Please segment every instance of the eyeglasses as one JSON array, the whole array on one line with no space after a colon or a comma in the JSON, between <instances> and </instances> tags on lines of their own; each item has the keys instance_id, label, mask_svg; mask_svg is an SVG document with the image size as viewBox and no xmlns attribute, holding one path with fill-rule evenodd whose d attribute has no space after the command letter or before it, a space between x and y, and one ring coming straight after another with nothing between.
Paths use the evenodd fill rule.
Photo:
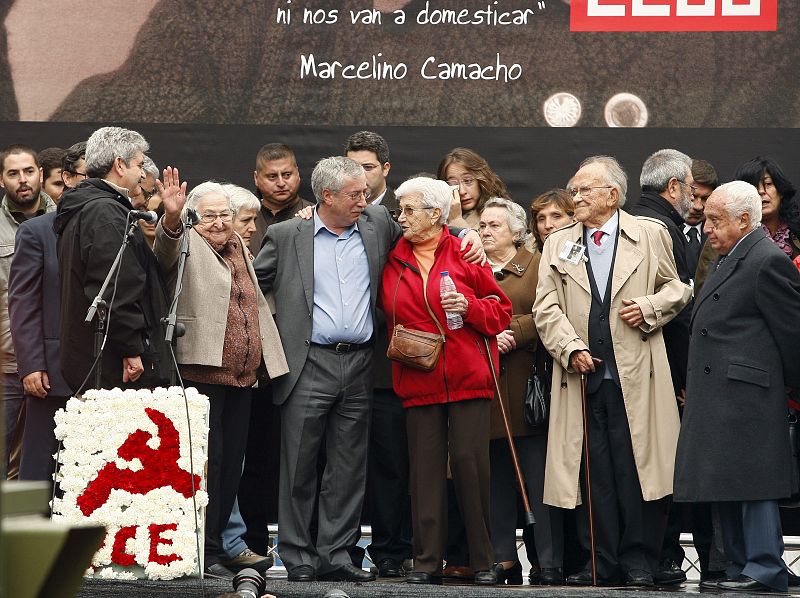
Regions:
<instances>
[{"instance_id":1,"label":"eyeglasses","mask_svg":"<svg viewBox=\"0 0 800 598\"><path fill-rule=\"evenodd\" d=\"M465 187L469 187L476 183L476 179L473 177L465 177L460 180L456 178L449 178L445 181L451 186L455 186L459 187L463 186Z\"/></svg>"},{"instance_id":2,"label":"eyeglasses","mask_svg":"<svg viewBox=\"0 0 800 598\"><path fill-rule=\"evenodd\" d=\"M371 197L371 194L369 190L363 191L356 191L347 193L340 191L336 192L345 196L352 201L358 201L362 196L367 201L369 201Z\"/></svg>"},{"instance_id":3,"label":"eyeglasses","mask_svg":"<svg viewBox=\"0 0 800 598\"><path fill-rule=\"evenodd\" d=\"M609 189L614 188L611 186L585 186L578 188L571 188L567 190L570 196L574 198L579 194L583 197L589 196L594 189Z\"/></svg>"},{"instance_id":4,"label":"eyeglasses","mask_svg":"<svg viewBox=\"0 0 800 598\"><path fill-rule=\"evenodd\" d=\"M88 175L85 173L80 172L76 171L66 171L69 172L74 176L79 176L84 178L84 179L88 178Z\"/></svg>"},{"instance_id":5,"label":"eyeglasses","mask_svg":"<svg viewBox=\"0 0 800 598\"><path fill-rule=\"evenodd\" d=\"M694 185L686 183L683 181L676 179L677 180L679 184L689 187L691 190L692 195L693 195L697 192L697 187Z\"/></svg>"},{"instance_id":6,"label":"eyeglasses","mask_svg":"<svg viewBox=\"0 0 800 598\"><path fill-rule=\"evenodd\" d=\"M413 216L414 212L424 210L430 209L434 209L434 206L411 207L401 207L400 212L407 217Z\"/></svg>"},{"instance_id":7,"label":"eyeglasses","mask_svg":"<svg viewBox=\"0 0 800 598\"><path fill-rule=\"evenodd\" d=\"M201 221L206 224L211 224L215 222L218 218L224 223L232 221L233 217L233 213L230 211L224 211L219 213L211 212L205 212L201 217Z\"/></svg>"},{"instance_id":8,"label":"eyeglasses","mask_svg":"<svg viewBox=\"0 0 800 598\"><path fill-rule=\"evenodd\" d=\"M157 194L157 192L156 188L153 188L153 189L149 191L147 190L143 187L141 187L142 192L146 201L149 201L153 196Z\"/></svg>"}]
</instances>

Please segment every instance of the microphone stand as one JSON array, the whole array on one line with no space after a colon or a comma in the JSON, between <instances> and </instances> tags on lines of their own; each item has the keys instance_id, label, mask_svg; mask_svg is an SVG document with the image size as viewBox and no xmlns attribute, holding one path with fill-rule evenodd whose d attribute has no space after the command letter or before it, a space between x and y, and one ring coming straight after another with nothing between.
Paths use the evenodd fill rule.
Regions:
<instances>
[{"instance_id":1,"label":"microphone stand","mask_svg":"<svg viewBox=\"0 0 800 598\"><path fill-rule=\"evenodd\" d=\"M103 350L106 331L106 326L110 309L103 297L112 277L117 272L122 256L138 226L138 220L132 220L127 226L127 230L124 236L122 244L100 289L87 312L84 322L89 323L98 315L95 323L94 344L94 356L96 360L95 371L95 388L99 389L101 385L102 371L102 360L100 356Z\"/></svg>"},{"instance_id":2,"label":"microphone stand","mask_svg":"<svg viewBox=\"0 0 800 598\"><path fill-rule=\"evenodd\" d=\"M177 323L177 306L179 297L182 291L182 281L184 274L186 258L189 256L189 232L198 220L196 212L190 208L181 224L183 228L177 266L177 270L174 294L167 316L161 320L166 326L165 340L168 344L173 342L173 337L181 338L185 333L185 327L182 323ZM177 363L175 363L170 375L170 384L173 386L177 384Z\"/></svg>"}]
</instances>

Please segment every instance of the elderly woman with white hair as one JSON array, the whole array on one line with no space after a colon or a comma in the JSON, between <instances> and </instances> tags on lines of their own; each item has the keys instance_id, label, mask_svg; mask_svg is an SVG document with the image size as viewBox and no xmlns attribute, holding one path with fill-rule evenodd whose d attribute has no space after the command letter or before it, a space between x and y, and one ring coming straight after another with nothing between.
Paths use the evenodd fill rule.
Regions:
<instances>
[{"instance_id":1,"label":"elderly woman with white hair","mask_svg":"<svg viewBox=\"0 0 800 598\"><path fill-rule=\"evenodd\" d=\"M547 422L537 426L527 425L524 416L526 384L535 364L544 375L547 352L541 345L531 311L538 281L539 253L533 254L524 247L528 237L526 211L519 205L504 198L490 198L480 212L479 229L485 251L500 287L512 303L512 319L508 328L497 335L501 366L500 389L536 522L534 529L539 574L531 577L544 585L562 584L563 528L560 512L543 504L544 470L547 447ZM517 506L516 478L499 408L493 404L490 435L492 538L497 563L496 570L500 584L518 585L522 583L522 569L517 554L516 538Z\"/></svg>"},{"instance_id":2,"label":"elderly woman with white hair","mask_svg":"<svg viewBox=\"0 0 800 598\"><path fill-rule=\"evenodd\" d=\"M451 235L446 226L452 194L446 182L425 178L415 178L405 182L396 191L400 209L399 222L404 235L390 253L383 273L381 299L390 333L396 325L445 336L444 346L432 371L423 371L398 362L393 362L393 381L396 394L402 399L407 415L415 570L406 577L409 583L432 583L435 576L441 575L443 555L447 537L447 499L446 484L448 459L467 534L471 566L478 584L494 584L497 580L490 534L489 479L489 437L490 401L495 393L489 359L498 371L497 334L507 328L511 317L511 303L498 287L489 267L466 263L460 256L460 241ZM448 272L457 290L440 296L440 273ZM446 329L446 312L455 312L463 318L463 327L455 330ZM492 354L487 357L485 336Z\"/></svg>"},{"instance_id":3,"label":"elderly woman with white hair","mask_svg":"<svg viewBox=\"0 0 800 598\"><path fill-rule=\"evenodd\" d=\"M241 236L244 241L247 248L250 249L250 244L253 233L257 230L256 221L261 205L260 201L252 192L245 188L229 183L223 185L230 197L230 203L233 214L232 226L234 231Z\"/></svg>"},{"instance_id":4,"label":"elderly woman with white hair","mask_svg":"<svg viewBox=\"0 0 800 598\"><path fill-rule=\"evenodd\" d=\"M223 186L214 182L204 182L194 188L183 205L177 171L166 169L164 179L163 197L165 212L157 227L154 252L173 289L175 280L182 235L189 234L190 253L186 261L181 293L177 300L177 321L185 325L185 335L177 340L176 356L182 378L210 398L210 419L208 473L209 502L206 514L205 543L205 573L210 576L232 577L233 573L221 564L228 558L222 551L221 534L229 518L237 492L247 439L251 391L263 363L271 379L288 372L277 329L266 301L261 292L242 237L233 231L230 196ZM180 220L181 210L195 209L201 220L187 233Z\"/></svg>"}]
</instances>

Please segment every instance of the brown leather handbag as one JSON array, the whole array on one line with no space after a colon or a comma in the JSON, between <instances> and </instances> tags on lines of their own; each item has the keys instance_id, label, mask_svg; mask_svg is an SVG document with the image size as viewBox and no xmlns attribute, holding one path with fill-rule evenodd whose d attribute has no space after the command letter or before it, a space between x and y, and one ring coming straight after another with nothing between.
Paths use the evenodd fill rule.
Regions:
<instances>
[{"instance_id":1,"label":"brown leather handbag","mask_svg":"<svg viewBox=\"0 0 800 598\"><path fill-rule=\"evenodd\" d=\"M440 323L431 310L426 297L424 297L427 310L439 330L439 334L407 328L400 324L396 324L396 294L405 269L400 272L393 298L393 329L387 352L387 358L412 368L428 372L435 368L442 350L445 337L445 333Z\"/></svg>"}]
</instances>

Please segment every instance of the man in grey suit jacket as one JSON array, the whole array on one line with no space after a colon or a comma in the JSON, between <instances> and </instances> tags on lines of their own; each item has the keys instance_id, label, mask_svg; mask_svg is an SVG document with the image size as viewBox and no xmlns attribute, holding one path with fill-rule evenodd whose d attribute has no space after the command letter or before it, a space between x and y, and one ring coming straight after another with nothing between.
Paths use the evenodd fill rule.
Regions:
<instances>
[{"instance_id":1,"label":"man in grey suit jacket","mask_svg":"<svg viewBox=\"0 0 800 598\"><path fill-rule=\"evenodd\" d=\"M786 255L766 237L760 226L762 201L754 186L739 180L717 187L706 204L706 232L719 257L695 303L691 324L686 401L677 449L674 489L675 501L717 503L726 555L732 561L726 572L728 578L715 584L718 589L754 592L787 592L787 569L782 559L783 543L778 500L790 496L793 464L787 422L786 387L800 387L800 320L795 316L800 310L800 276Z\"/></svg>"},{"instance_id":2,"label":"man in grey suit jacket","mask_svg":"<svg viewBox=\"0 0 800 598\"><path fill-rule=\"evenodd\" d=\"M364 494L372 377L372 344L377 293L388 250L400 236L400 229L383 207L366 205L368 189L363 167L349 158L334 157L321 160L312 173L312 188L318 203L313 219L288 221L271 226L254 266L263 292L274 292L277 312L276 319L291 373L273 381L273 401L281 407L281 475L279 497L280 555L287 568L289 581L309 581L318 577L329 580L370 581L376 577L352 565L347 550L357 532ZM318 455L324 441L327 459L319 500L319 520L316 547L309 531L316 492Z\"/></svg>"}]
</instances>

